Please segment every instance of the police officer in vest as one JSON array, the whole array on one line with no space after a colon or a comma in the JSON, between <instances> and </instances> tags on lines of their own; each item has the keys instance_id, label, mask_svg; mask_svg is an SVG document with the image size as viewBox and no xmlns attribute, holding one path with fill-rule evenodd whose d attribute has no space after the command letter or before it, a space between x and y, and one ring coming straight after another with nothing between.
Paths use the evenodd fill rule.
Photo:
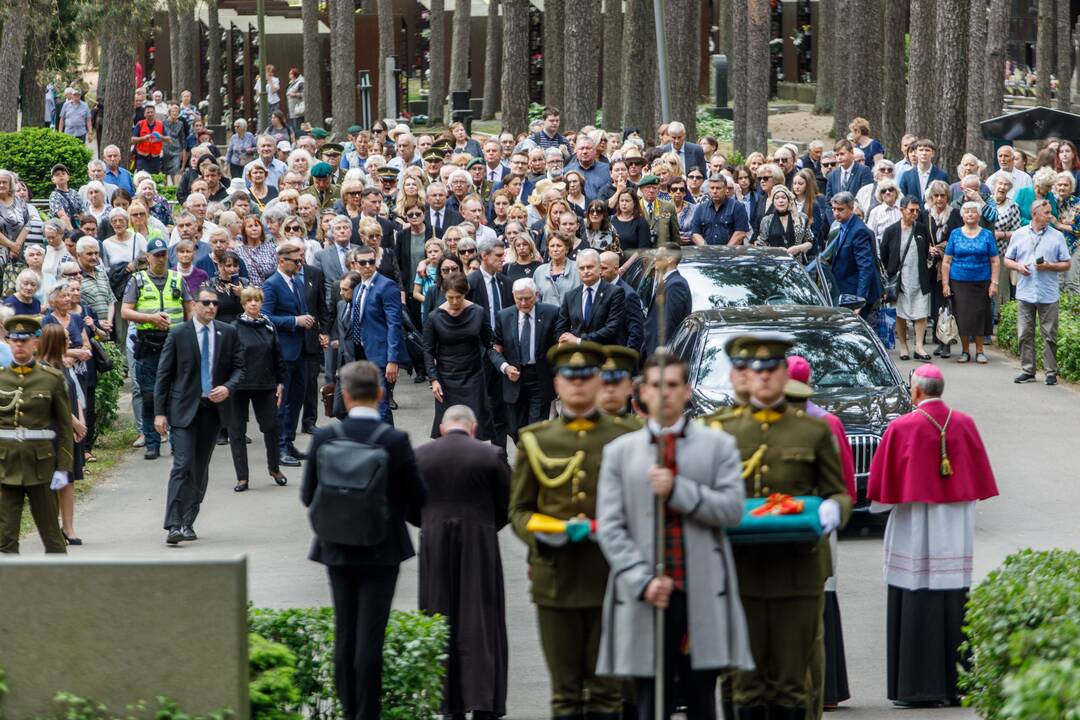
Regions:
<instances>
[{"instance_id":1,"label":"police officer in vest","mask_svg":"<svg viewBox=\"0 0 1080 720\"><path fill-rule=\"evenodd\" d=\"M72 417L64 377L60 371L37 363L34 358L41 326L36 316L13 316L4 323L13 358L11 367L0 366L0 553L18 553L20 523L25 499L29 500L30 508L47 553L66 553L66 543L57 522L58 506L56 491L67 485L73 462L73 436Z\"/></svg>"},{"instance_id":2,"label":"police officer in vest","mask_svg":"<svg viewBox=\"0 0 1080 720\"><path fill-rule=\"evenodd\" d=\"M135 381L143 400L142 432L145 438L145 459L151 460L159 457L161 440L154 427L154 390L159 359L170 328L183 323L190 313L191 298L183 277L176 271L168 269L168 247L164 238L155 238L148 243L145 267L137 271L129 281L122 300L121 312L122 318L135 326L136 331L134 343Z\"/></svg>"}]
</instances>

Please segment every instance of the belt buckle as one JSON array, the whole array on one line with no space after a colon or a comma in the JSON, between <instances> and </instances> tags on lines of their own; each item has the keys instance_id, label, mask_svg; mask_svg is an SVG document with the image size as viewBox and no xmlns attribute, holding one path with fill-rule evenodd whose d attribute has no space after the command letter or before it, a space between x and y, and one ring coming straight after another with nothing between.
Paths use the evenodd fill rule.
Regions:
<instances>
[{"instance_id":1,"label":"belt buckle","mask_svg":"<svg viewBox=\"0 0 1080 720\"><path fill-rule=\"evenodd\" d=\"M18 441L23 441L25 438L25 434L26 428L20 427L14 427L15 439Z\"/></svg>"}]
</instances>

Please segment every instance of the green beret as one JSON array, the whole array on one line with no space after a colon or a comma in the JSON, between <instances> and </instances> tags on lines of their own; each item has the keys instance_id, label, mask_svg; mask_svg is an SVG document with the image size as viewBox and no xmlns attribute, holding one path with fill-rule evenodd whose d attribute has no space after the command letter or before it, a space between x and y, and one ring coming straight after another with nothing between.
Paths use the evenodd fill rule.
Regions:
<instances>
[{"instance_id":1,"label":"green beret","mask_svg":"<svg viewBox=\"0 0 1080 720\"><path fill-rule=\"evenodd\" d=\"M659 184L659 178L652 174L647 174L642 177L640 181L638 181L637 186L640 188Z\"/></svg>"},{"instance_id":2,"label":"green beret","mask_svg":"<svg viewBox=\"0 0 1080 720\"><path fill-rule=\"evenodd\" d=\"M482 163L484 161L478 157L473 157L466 165L465 170L469 170L473 167Z\"/></svg>"},{"instance_id":3,"label":"green beret","mask_svg":"<svg viewBox=\"0 0 1080 720\"><path fill-rule=\"evenodd\" d=\"M317 139L323 139L329 136L329 133L324 129L320 127L316 127L311 130L308 134L313 137Z\"/></svg>"},{"instance_id":4,"label":"green beret","mask_svg":"<svg viewBox=\"0 0 1080 720\"><path fill-rule=\"evenodd\" d=\"M41 332L41 323L37 317L28 315L16 315L7 319L4 324L5 330L7 331L9 339L18 340L27 339L40 336Z\"/></svg>"},{"instance_id":5,"label":"green beret","mask_svg":"<svg viewBox=\"0 0 1080 720\"><path fill-rule=\"evenodd\" d=\"M601 368L602 379L606 382L618 382L632 376L637 368L640 356L638 352L630 348L619 345L608 345L603 347L607 358Z\"/></svg>"},{"instance_id":6,"label":"green beret","mask_svg":"<svg viewBox=\"0 0 1080 720\"><path fill-rule=\"evenodd\" d=\"M561 343L549 349L547 353L547 359L557 374L570 378L590 377L597 374L607 358L604 347L597 343L589 341L583 341L579 343Z\"/></svg>"},{"instance_id":7,"label":"green beret","mask_svg":"<svg viewBox=\"0 0 1080 720\"><path fill-rule=\"evenodd\" d=\"M362 127L358 125L352 125L347 128L346 132L349 134L355 135L362 132Z\"/></svg>"},{"instance_id":8,"label":"green beret","mask_svg":"<svg viewBox=\"0 0 1080 720\"><path fill-rule=\"evenodd\" d=\"M317 178L329 177L333 173L333 169L331 165L325 162L317 162L312 168L310 172L311 176Z\"/></svg>"}]
</instances>

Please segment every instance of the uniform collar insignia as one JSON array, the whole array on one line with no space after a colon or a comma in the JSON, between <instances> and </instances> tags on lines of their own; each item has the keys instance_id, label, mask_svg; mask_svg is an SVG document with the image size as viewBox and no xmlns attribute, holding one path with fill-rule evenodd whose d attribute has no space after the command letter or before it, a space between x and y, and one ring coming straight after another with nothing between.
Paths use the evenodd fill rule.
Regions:
<instances>
[{"instance_id":1,"label":"uniform collar insignia","mask_svg":"<svg viewBox=\"0 0 1080 720\"><path fill-rule=\"evenodd\" d=\"M32 359L27 365L21 365L13 363L10 367L13 372L20 375L24 375L32 372L35 366L35 363Z\"/></svg>"}]
</instances>

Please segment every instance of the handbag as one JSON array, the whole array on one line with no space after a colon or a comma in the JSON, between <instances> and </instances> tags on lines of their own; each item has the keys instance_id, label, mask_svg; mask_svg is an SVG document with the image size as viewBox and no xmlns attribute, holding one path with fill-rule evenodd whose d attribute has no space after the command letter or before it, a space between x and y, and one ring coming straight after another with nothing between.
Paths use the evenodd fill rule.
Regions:
<instances>
[{"instance_id":1,"label":"handbag","mask_svg":"<svg viewBox=\"0 0 1080 720\"><path fill-rule=\"evenodd\" d=\"M942 305L939 310L935 326L935 336L941 344L946 346L959 339L959 334L954 314L951 309L951 301Z\"/></svg>"},{"instance_id":2,"label":"handbag","mask_svg":"<svg viewBox=\"0 0 1080 720\"><path fill-rule=\"evenodd\" d=\"M89 339L92 358L98 373L106 373L111 371L114 366L113 360L104 347L96 338L92 337Z\"/></svg>"},{"instance_id":3,"label":"handbag","mask_svg":"<svg viewBox=\"0 0 1080 720\"><path fill-rule=\"evenodd\" d=\"M328 417L333 417L334 396L336 389L336 383L326 383L321 388L321 396L323 403L325 415Z\"/></svg>"},{"instance_id":4,"label":"handbag","mask_svg":"<svg viewBox=\"0 0 1080 720\"><path fill-rule=\"evenodd\" d=\"M912 244L913 238L910 237L901 255L899 264L900 268L893 276L888 278L884 285L885 287L885 296L886 302L891 304L897 302L901 288L901 279L903 268L907 253L909 252Z\"/></svg>"},{"instance_id":5,"label":"handbag","mask_svg":"<svg viewBox=\"0 0 1080 720\"><path fill-rule=\"evenodd\" d=\"M896 345L895 329L896 325L897 315L896 309L891 307L880 307L876 312L877 317L875 325L877 334L886 349L893 350Z\"/></svg>"}]
</instances>

